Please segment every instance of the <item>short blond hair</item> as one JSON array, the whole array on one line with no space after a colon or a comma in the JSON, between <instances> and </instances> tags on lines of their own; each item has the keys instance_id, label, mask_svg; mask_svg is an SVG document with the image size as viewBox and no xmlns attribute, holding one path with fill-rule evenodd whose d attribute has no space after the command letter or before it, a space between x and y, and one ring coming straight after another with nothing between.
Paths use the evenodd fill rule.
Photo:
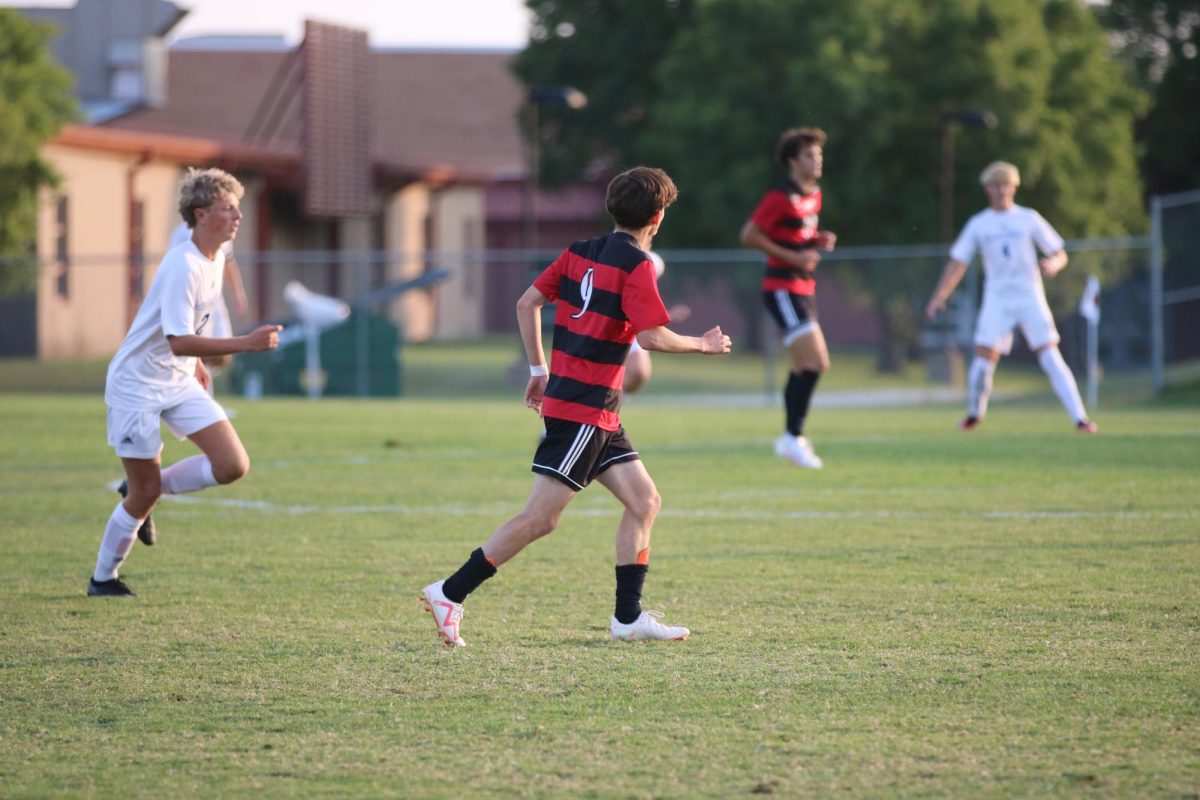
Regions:
<instances>
[{"instance_id":1,"label":"short blond hair","mask_svg":"<svg viewBox=\"0 0 1200 800\"><path fill-rule=\"evenodd\" d=\"M985 186L992 183L1010 182L1018 186L1020 185L1020 176L1017 167L1009 162L997 161L987 165L980 175L980 183Z\"/></svg>"},{"instance_id":2,"label":"short blond hair","mask_svg":"<svg viewBox=\"0 0 1200 800\"><path fill-rule=\"evenodd\" d=\"M197 169L190 166L181 187L178 209L182 218L189 228L194 228L196 221L195 210L202 208L207 208L226 194L232 195L240 200L244 194L244 188L240 182L230 174L217 168Z\"/></svg>"}]
</instances>

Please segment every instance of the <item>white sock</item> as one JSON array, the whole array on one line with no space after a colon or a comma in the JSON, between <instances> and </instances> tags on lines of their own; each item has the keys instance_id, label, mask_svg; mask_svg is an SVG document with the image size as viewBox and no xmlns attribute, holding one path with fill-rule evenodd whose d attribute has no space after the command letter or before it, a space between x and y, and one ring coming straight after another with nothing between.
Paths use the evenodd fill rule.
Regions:
<instances>
[{"instance_id":1,"label":"white sock","mask_svg":"<svg viewBox=\"0 0 1200 800\"><path fill-rule=\"evenodd\" d=\"M993 384L993 377L996 365L989 359L976 356L972 362L968 372L967 381L967 404L968 416L981 420L986 414L989 399Z\"/></svg>"},{"instance_id":2,"label":"white sock","mask_svg":"<svg viewBox=\"0 0 1200 800\"><path fill-rule=\"evenodd\" d=\"M117 578L118 569L132 547L136 533L142 522L132 516L123 508L123 501L118 503L106 525L105 532L99 549L96 566L93 577L97 582L107 581Z\"/></svg>"},{"instance_id":3,"label":"white sock","mask_svg":"<svg viewBox=\"0 0 1200 800\"><path fill-rule=\"evenodd\" d=\"M161 486L163 494L180 494L198 491L219 484L213 474L211 462L205 455L200 454L191 456L173 464L161 471Z\"/></svg>"},{"instance_id":4,"label":"white sock","mask_svg":"<svg viewBox=\"0 0 1200 800\"><path fill-rule=\"evenodd\" d=\"M1038 357L1039 364L1049 378L1053 388L1061 403L1075 422L1083 421L1088 417L1074 377L1057 347L1051 346L1041 351Z\"/></svg>"}]
</instances>

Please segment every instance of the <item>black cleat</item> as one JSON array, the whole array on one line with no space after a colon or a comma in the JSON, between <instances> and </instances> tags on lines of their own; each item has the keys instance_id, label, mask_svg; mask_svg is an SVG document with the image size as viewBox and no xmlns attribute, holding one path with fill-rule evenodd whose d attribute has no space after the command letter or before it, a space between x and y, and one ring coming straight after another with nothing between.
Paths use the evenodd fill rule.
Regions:
<instances>
[{"instance_id":1,"label":"black cleat","mask_svg":"<svg viewBox=\"0 0 1200 800\"><path fill-rule=\"evenodd\" d=\"M144 545L149 546L154 545L156 541L156 528L151 515L148 515L137 531L137 537ZM117 490L123 498L127 496L128 490L127 485L127 481L122 481Z\"/></svg>"},{"instance_id":2,"label":"black cleat","mask_svg":"<svg viewBox=\"0 0 1200 800\"><path fill-rule=\"evenodd\" d=\"M90 579L87 591L87 596L134 597L138 596L119 577L106 581L96 581L94 578Z\"/></svg>"}]
</instances>

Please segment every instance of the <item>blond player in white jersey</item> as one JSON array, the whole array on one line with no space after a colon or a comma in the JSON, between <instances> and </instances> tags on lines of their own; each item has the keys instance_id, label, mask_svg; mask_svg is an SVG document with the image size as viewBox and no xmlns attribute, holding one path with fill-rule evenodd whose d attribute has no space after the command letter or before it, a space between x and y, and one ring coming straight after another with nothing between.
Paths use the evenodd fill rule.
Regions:
<instances>
[{"instance_id":1,"label":"blond player in white jersey","mask_svg":"<svg viewBox=\"0 0 1200 800\"><path fill-rule=\"evenodd\" d=\"M236 310L239 315L245 314L248 308L248 301L238 263L233 253L232 240L223 244L221 249L224 256L224 264L223 273L224 285L232 294ZM228 338L233 336L232 320L222 292L214 309L212 320L212 336L218 338ZM192 228L185 222L181 222L172 233L168 246L168 251L192 238ZM219 370L228 365L233 357L229 355L206 357L203 361L215 378Z\"/></svg>"},{"instance_id":2,"label":"blond player in white jersey","mask_svg":"<svg viewBox=\"0 0 1200 800\"><path fill-rule=\"evenodd\" d=\"M224 259L221 246L235 238L242 215L238 205L244 189L236 179L219 169L190 170L181 188L179 211L193 232L191 238L168 252L160 264L141 307L108 370L105 393L108 410L108 441L122 461L126 476L123 495L107 522L87 594L94 596L134 596L117 573L160 495L190 492L238 480L248 472L249 457L224 411L205 390L212 379L202 359L241 352L260 351L277 348L280 325L263 325L244 337L214 337L211 330L212 314L222 295ZM189 438L202 452L161 468L162 422L180 439Z\"/></svg>"},{"instance_id":3,"label":"blond player in white jersey","mask_svg":"<svg viewBox=\"0 0 1200 800\"><path fill-rule=\"evenodd\" d=\"M1063 240L1037 211L1014 204L1014 196L1020 181L1016 166L1000 161L988 165L979 177L989 199L989 207L971 218L951 248L949 260L926 307L926 318L933 320L958 284L975 254L980 253L985 276L983 300L975 331L975 356L967 375L967 415L958 427L966 432L976 427L986 414L995 368L1001 356L1010 353L1014 327L1020 326L1023 336L1049 379L1053 389L1080 432L1095 433L1098 427L1088 419L1075 379L1057 347L1060 339L1045 297L1042 276L1052 278L1068 264Z\"/></svg>"}]
</instances>

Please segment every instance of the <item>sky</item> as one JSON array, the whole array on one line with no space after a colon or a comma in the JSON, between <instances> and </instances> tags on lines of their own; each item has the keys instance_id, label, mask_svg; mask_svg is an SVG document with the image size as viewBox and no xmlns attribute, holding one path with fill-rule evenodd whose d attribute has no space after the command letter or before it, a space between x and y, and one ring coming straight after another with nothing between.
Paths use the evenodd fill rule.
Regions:
<instances>
[{"instance_id":1,"label":"sky","mask_svg":"<svg viewBox=\"0 0 1200 800\"><path fill-rule=\"evenodd\" d=\"M221 34L250 34L283 35L291 45L300 42L304 19L312 19L368 30L371 45L378 47L445 47L519 49L525 44L529 16L523 0L171 0L191 11L172 32L169 41L190 36ZM72 0L0 0L0 6L73 6Z\"/></svg>"}]
</instances>

